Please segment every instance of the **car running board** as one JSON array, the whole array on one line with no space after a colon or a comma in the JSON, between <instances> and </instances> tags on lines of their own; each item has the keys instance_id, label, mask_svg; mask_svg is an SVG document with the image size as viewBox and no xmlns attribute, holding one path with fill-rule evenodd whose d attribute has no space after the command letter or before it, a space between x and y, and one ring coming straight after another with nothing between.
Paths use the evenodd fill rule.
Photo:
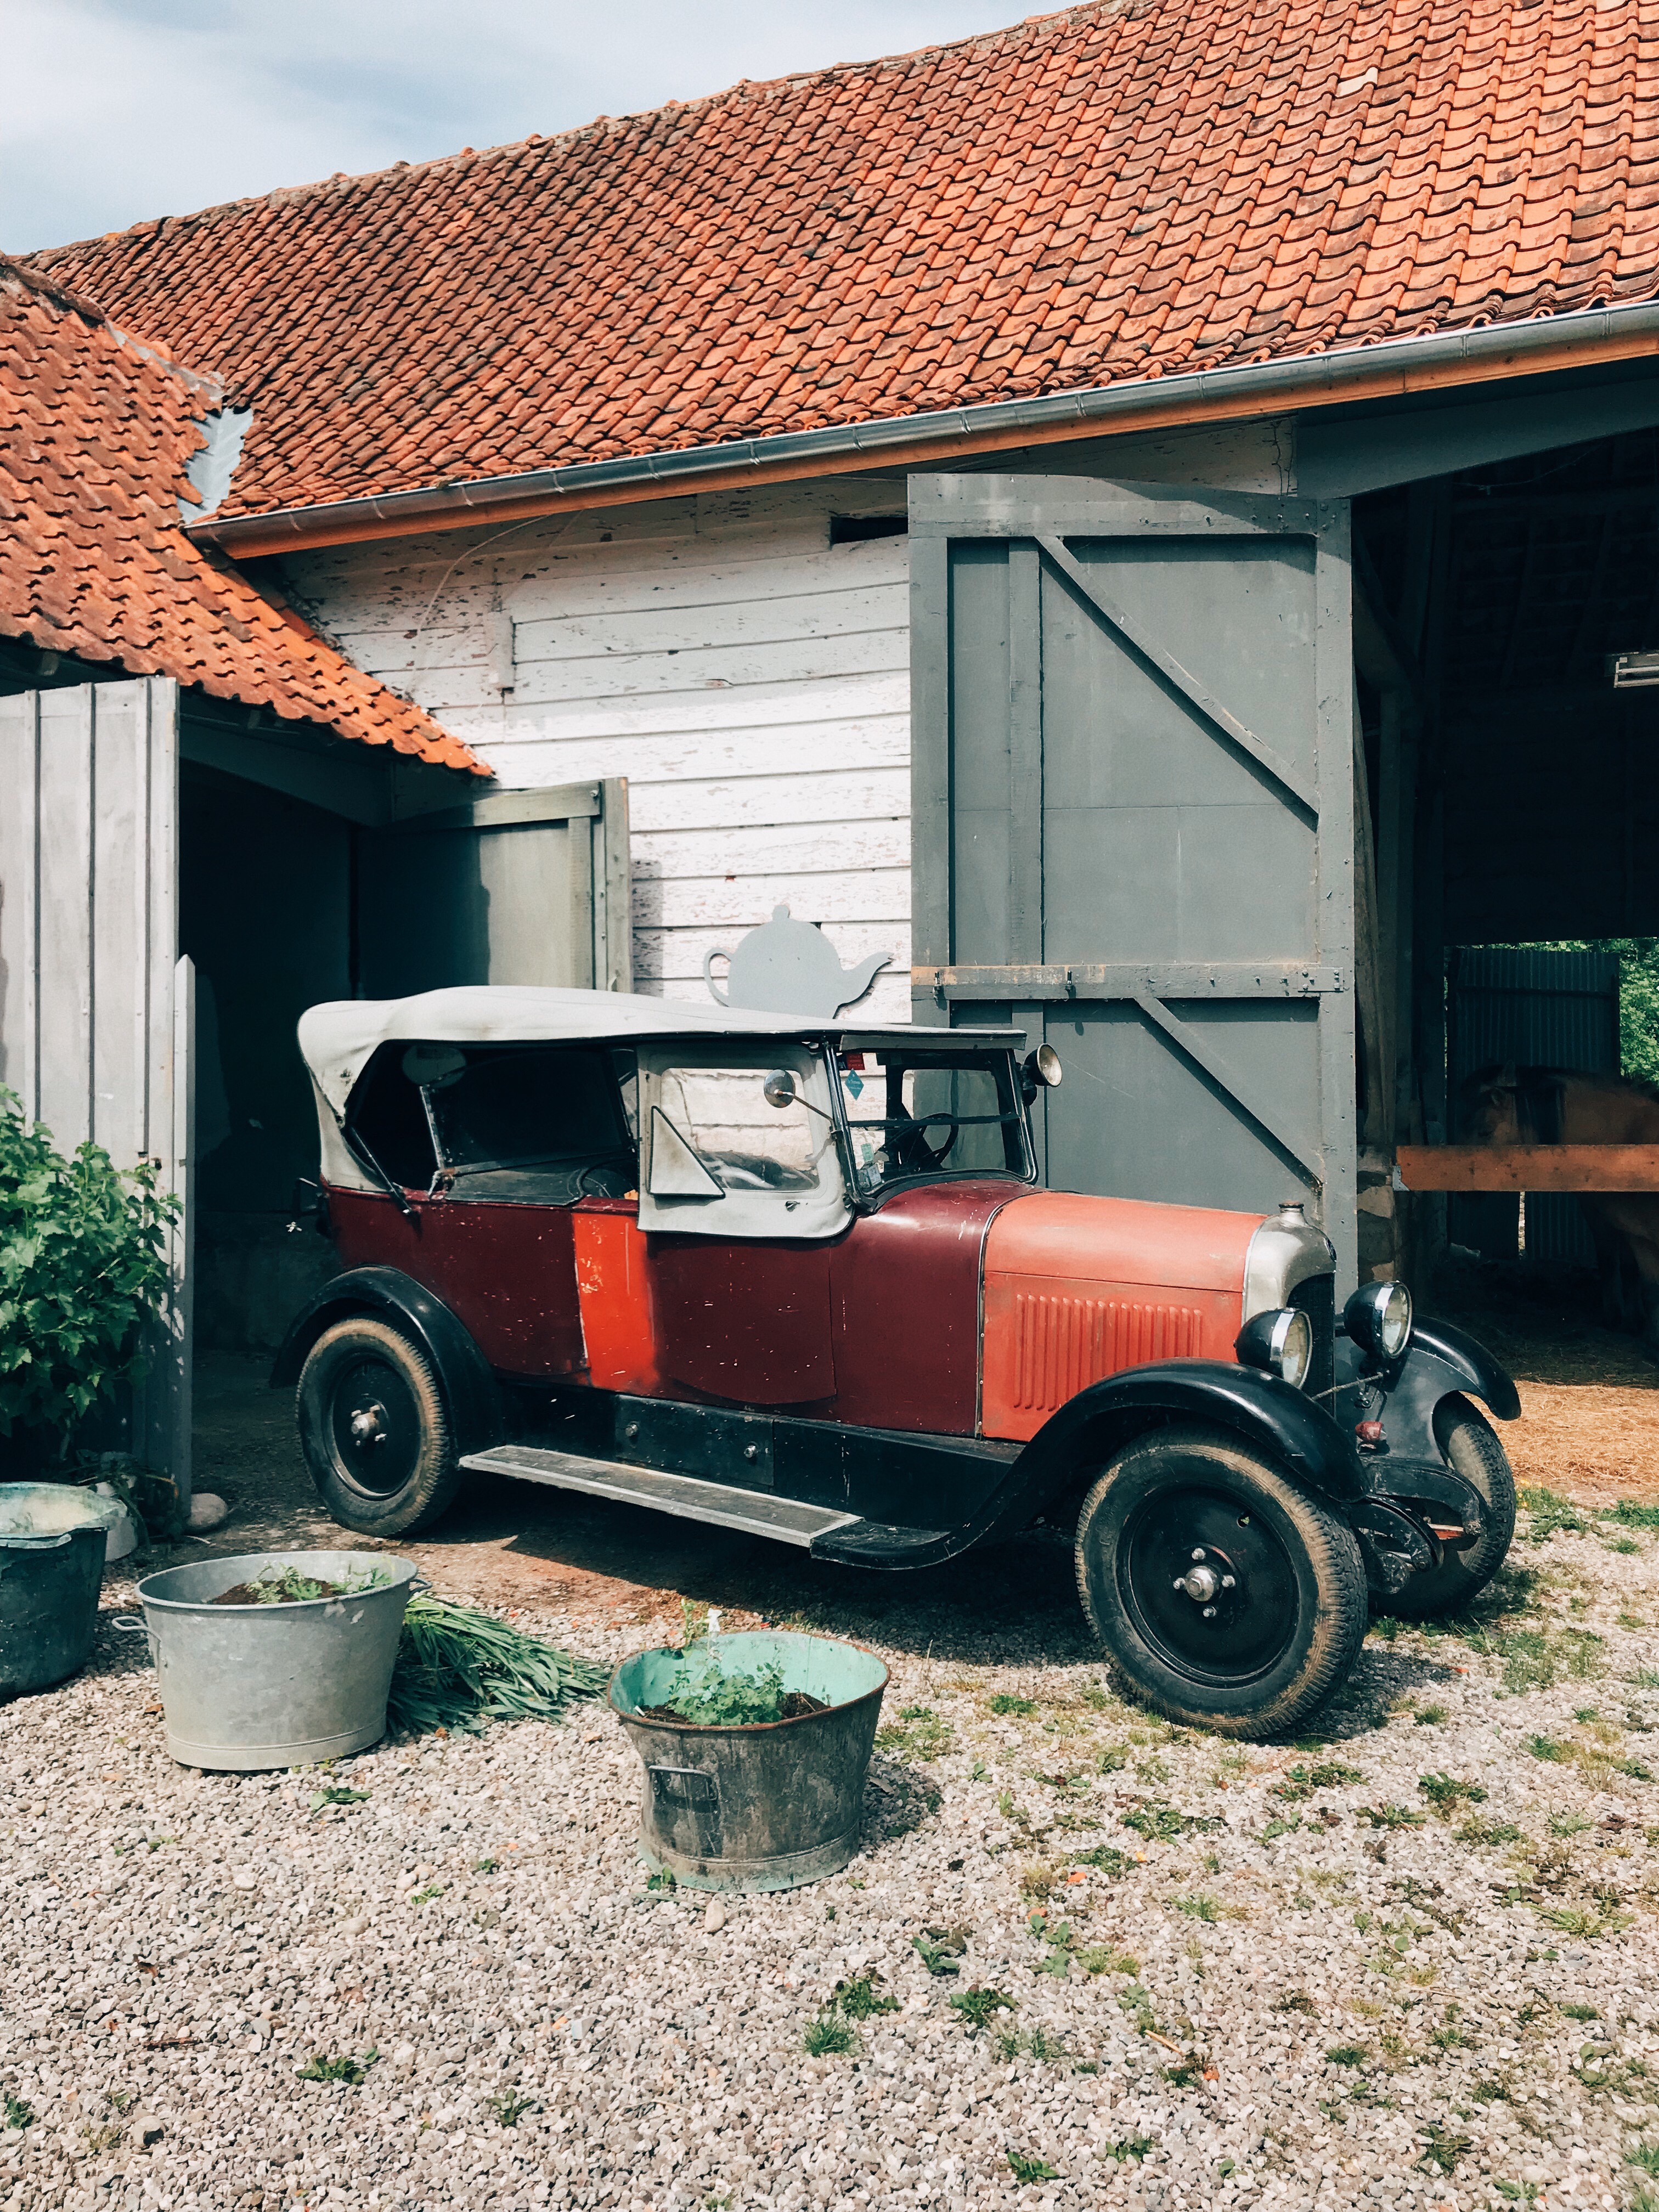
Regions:
<instances>
[{"instance_id":1,"label":"car running board","mask_svg":"<svg viewBox=\"0 0 1659 2212\"><path fill-rule=\"evenodd\" d=\"M851 1512L702 1479L522 1444L506 1444L465 1455L459 1464L468 1471L490 1473L605 1498L778 1540L860 1564L890 1565L923 1562L945 1544L947 1533L872 1523Z\"/></svg>"}]
</instances>

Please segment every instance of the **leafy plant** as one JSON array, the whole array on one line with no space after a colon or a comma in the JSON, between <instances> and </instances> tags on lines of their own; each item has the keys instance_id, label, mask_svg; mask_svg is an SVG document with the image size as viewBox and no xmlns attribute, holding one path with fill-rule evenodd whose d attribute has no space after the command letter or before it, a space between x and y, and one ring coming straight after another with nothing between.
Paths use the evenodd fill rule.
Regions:
<instances>
[{"instance_id":1,"label":"leafy plant","mask_svg":"<svg viewBox=\"0 0 1659 2212\"><path fill-rule=\"evenodd\" d=\"M1452 2133L1438 2124L1430 2124L1426 2130L1429 2139L1422 2157L1423 2164L1432 2163L1443 2174L1449 2176L1453 2172L1462 2156L1472 2148L1472 2141L1468 2136Z\"/></svg>"},{"instance_id":2,"label":"leafy plant","mask_svg":"<svg viewBox=\"0 0 1659 2212\"><path fill-rule=\"evenodd\" d=\"M1153 2147L1153 2139L1144 2136L1132 2136L1120 2140L1108 2147L1107 2154L1121 2164L1132 2160L1141 2160Z\"/></svg>"},{"instance_id":3,"label":"leafy plant","mask_svg":"<svg viewBox=\"0 0 1659 2212\"><path fill-rule=\"evenodd\" d=\"M855 2039L852 2027L843 2020L828 2012L809 2023L805 2033L804 2046L807 2055L814 2057L842 2054L854 2048Z\"/></svg>"},{"instance_id":4,"label":"leafy plant","mask_svg":"<svg viewBox=\"0 0 1659 2212\"><path fill-rule=\"evenodd\" d=\"M516 2087L510 2086L504 2090L486 2096L484 2100L503 2127L514 2128L525 2114L538 2108L538 2100L521 2094Z\"/></svg>"},{"instance_id":5,"label":"leafy plant","mask_svg":"<svg viewBox=\"0 0 1659 2212\"><path fill-rule=\"evenodd\" d=\"M1519 1827L1512 1822L1494 1822L1476 1817L1462 1823L1456 1832L1460 1840L1474 1845L1494 1846L1517 1841L1521 1833Z\"/></svg>"},{"instance_id":6,"label":"leafy plant","mask_svg":"<svg viewBox=\"0 0 1659 2212\"><path fill-rule=\"evenodd\" d=\"M1310 1766L1300 1764L1290 1769L1288 1774L1270 1787L1267 1794L1288 1802L1297 1802L1305 1799L1317 1790L1357 1782L1364 1778L1362 1771L1339 1761L1328 1760Z\"/></svg>"},{"instance_id":7,"label":"leafy plant","mask_svg":"<svg viewBox=\"0 0 1659 2212\"><path fill-rule=\"evenodd\" d=\"M1147 1840L1174 1840L1195 1829L1212 1829L1220 1825L1218 1820L1185 1814L1169 1803L1154 1802L1133 1809L1120 1815L1122 1825L1142 1834Z\"/></svg>"},{"instance_id":8,"label":"leafy plant","mask_svg":"<svg viewBox=\"0 0 1659 2212\"><path fill-rule=\"evenodd\" d=\"M1393 1830L1424 1825L1425 1817L1423 1814L1401 1805L1391 1804L1382 1807L1361 1807L1358 1808L1358 1815L1374 1827Z\"/></svg>"},{"instance_id":9,"label":"leafy plant","mask_svg":"<svg viewBox=\"0 0 1659 2212\"><path fill-rule=\"evenodd\" d=\"M927 1934L912 1938L913 1945L930 1975L936 1977L953 1976L960 1972L957 1958L966 1943L937 1940Z\"/></svg>"},{"instance_id":10,"label":"leafy plant","mask_svg":"<svg viewBox=\"0 0 1659 2212\"><path fill-rule=\"evenodd\" d=\"M1518 1498L1530 1516L1530 1540L1536 1545L1549 1540L1557 1533L1588 1533L1590 1524L1577 1507L1566 1498L1546 1488L1521 1486Z\"/></svg>"},{"instance_id":11,"label":"leafy plant","mask_svg":"<svg viewBox=\"0 0 1659 2212\"><path fill-rule=\"evenodd\" d=\"M873 1972L861 1977L844 1979L836 1984L830 2001L831 2008L838 2008L849 2019L859 2020L899 2009L898 2000L891 1996L878 1992L873 1985L877 1977Z\"/></svg>"},{"instance_id":12,"label":"leafy plant","mask_svg":"<svg viewBox=\"0 0 1659 2212\"><path fill-rule=\"evenodd\" d=\"M1420 1776L1418 1787L1429 1800L1437 1815L1443 1820L1449 1820L1462 1805L1484 1802L1488 1794L1484 1786L1436 1771Z\"/></svg>"},{"instance_id":13,"label":"leafy plant","mask_svg":"<svg viewBox=\"0 0 1659 2212\"><path fill-rule=\"evenodd\" d=\"M566 1700L594 1696L605 1686L606 1669L520 1632L502 1620L431 1595L416 1595L408 1601L387 1709L390 1726L409 1733L426 1733L441 1727L453 1731L477 1731L490 1720L556 1719Z\"/></svg>"},{"instance_id":14,"label":"leafy plant","mask_svg":"<svg viewBox=\"0 0 1659 2212\"><path fill-rule=\"evenodd\" d=\"M1595 2020L1600 2016L1597 2008L1589 2005L1573 2003L1562 2003L1556 2008L1565 2017L1581 2022Z\"/></svg>"},{"instance_id":15,"label":"leafy plant","mask_svg":"<svg viewBox=\"0 0 1659 2212\"><path fill-rule=\"evenodd\" d=\"M378 2060L378 2050L371 2049L359 2060L343 2055L338 2057L325 2057L315 2052L305 2066L297 2070L296 2079L322 2082L344 2082L350 2086L360 2086L367 2077L368 2069Z\"/></svg>"},{"instance_id":16,"label":"leafy plant","mask_svg":"<svg viewBox=\"0 0 1659 2212\"><path fill-rule=\"evenodd\" d=\"M992 1696L988 1702L988 1709L994 1715L1029 1717L1037 1710L1035 1701L1006 1692L1000 1692Z\"/></svg>"},{"instance_id":17,"label":"leafy plant","mask_svg":"<svg viewBox=\"0 0 1659 2212\"><path fill-rule=\"evenodd\" d=\"M1071 1863L1076 1867L1091 1867L1111 1875L1119 1875L1128 1863L1126 1854L1112 1846L1102 1845L1068 1854Z\"/></svg>"},{"instance_id":18,"label":"leafy plant","mask_svg":"<svg viewBox=\"0 0 1659 2212\"><path fill-rule=\"evenodd\" d=\"M1274 2002L1273 2010L1281 2013L1298 2013L1311 2016L1316 2015L1316 2008L1312 2000L1304 1990L1292 1990Z\"/></svg>"},{"instance_id":19,"label":"leafy plant","mask_svg":"<svg viewBox=\"0 0 1659 2212\"><path fill-rule=\"evenodd\" d=\"M1626 2162L1651 2176L1659 2177L1659 2142L1648 2139L1638 2139L1628 2146L1625 2153Z\"/></svg>"},{"instance_id":20,"label":"leafy plant","mask_svg":"<svg viewBox=\"0 0 1659 2212\"><path fill-rule=\"evenodd\" d=\"M664 1703L687 1722L703 1726L738 1726L775 1722L782 1717L786 1693L782 1663L777 1661L749 1672L726 1668L714 1650L706 1645L689 1653L672 1680Z\"/></svg>"},{"instance_id":21,"label":"leafy plant","mask_svg":"<svg viewBox=\"0 0 1659 2212\"><path fill-rule=\"evenodd\" d=\"M1338 2045L1328 2048L1324 2054L1327 2063L1344 2068L1356 2068L1364 2064L1366 2054L1364 2047L1352 2045Z\"/></svg>"},{"instance_id":22,"label":"leafy plant","mask_svg":"<svg viewBox=\"0 0 1659 2212\"><path fill-rule=\"evenodd\" d=\"M168 1285L167 1233L181 1211L178 1199L158 1189L154 1164L119 1171L102 1148L85 1142L67 1159L55 1149L46 1128L28 1121L15 1093L0 1086L0 1437L23 1425L64 1434L121 1382L143 1373L143 1327L159 1310Z\"/></svg>"},{"instance_id":23,"label":"leafy plant","mask_svg":"<svg viewBox=\"0 0 1659 2212\"><path fill-rule=\"evenodd\" d=\"M1413 1715L1414 1724L1420 1726L1437 1726L1443 1724L1449 1717L1449 1710L1445 1705L1435 1703L1424 1705L1417 1710Z\"/></svg>"},{"instance_id":24,"label":"leafy plant","mask_svg":"<svg viewBox=\"0 0 1659 2212\"><path fill-rule=\"evenodd\" d=\"M33 2107L25 2100L8 2092L3 2097L3 2118L5 2128L9 2130L21 2130L32 2124L35 2117Z\"/></svg>"},{"instance_id":25,"label":"leafy plant","mask_svg":"<svg viewBox=\"0 0 1659 2212\"><path fill-rule=\"evenodd\" d=\"M1177 1899L1176 1902L1176 1909L1184 1915L1208 1923L1214 1923L1219 1918L1219 1908L1215 1899L1206 1894L1200 1894L1193 1897Z\"/></svg>"},{"instance_id":26,"label":"leafy plant","mask_svg":"<svg viewBox=\"0 0 1659 2212\"><path fill-rule=\"evenodd\" d=\"M939 1758L949 1750L954 1740L953 1729L928 1706L912 1706L901 1709L900 1725L889 1724L878 1730L875 1741L879 1748L927 1761Z\"/></svg>"},{"instance_id":27,"label":"leafy plant","mask_svg":"<svg viewBox=\"0 0 1659 2212\"><path fill-rule=\"evenodd\" d=\"M410 1899L411 1905L419 1906L434 1899L445 1893L446 1885L434 1883L426 1886L413 1893Z\"/></svg>"},{"instance_id":28,"label":"leafy plant","mask_svg":"<svg viewBox=\"0 0 1659 2212\"><path fill-rule=\"evenodd\" d=\"M371 1793L347 1787L327 1786L313 1793L308 1810L313 1814L331 1806L349 1806L369 1802Z\"/></svg>"},{"instance_id":29,"label":"leafy plant","mask_svg":"<svg viewBox=\"0 0 1659 2212\"><path fill-rule=\"evenodd\" d=\"M1024 2185L1060 2178L1059 2170L1046 2160L1024 2156L1011 2149L1007 2154L1008 2163L1017 2182Z\"/></svg>"},{"instance_id":30,"label":"leafy plant","mask_svg":"<svg viewBox=\"0 0 1659 2212\"><path fill-rule=\"evenodd\" d=\"M969 1990L954 1993L949 1999L950 2006L963 2015L972 2033L988 2025L997 2012L1014 2010L1014 2001L996 1989L976 1986Z\"/></svg>"},{"instance_id":31,"label":"leafy plant","mask_svg":"<svg viewBox=\"0 0 1659 2212\"><path fill-rule=\"evenodd\" d=\"M1570 1759L1570 1748L1565 1742L1540 1734L1534 1734L1528 1739L1528 1748L1534 1757L1547 1763L1567 1763Z\"/></svg>"}]
</instances>

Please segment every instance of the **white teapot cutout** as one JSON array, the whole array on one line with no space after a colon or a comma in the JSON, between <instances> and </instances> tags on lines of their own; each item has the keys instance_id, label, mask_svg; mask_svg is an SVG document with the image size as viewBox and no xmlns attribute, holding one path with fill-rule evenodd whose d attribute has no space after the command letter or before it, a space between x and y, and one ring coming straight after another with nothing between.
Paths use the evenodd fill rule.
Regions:
<instances>
[{"instance_id":1,"label":"white teapot cutout","mask_svg":"<svg viewBox=\"0 0 1659 2212\"><path fill-rule=\"evenodd\" d=\"M702 970L711 996L721 1006L829 1019L866 994L878 972L890 963L892 955L874 954L855 968L844 969L834 946L817 926L792 918L787 904L779 904L768 922L748 932L732 952L718 947L706 953ZM725 991L714 980L712 963L721 958L729 963Z\"/></svg>"}]
</instances>

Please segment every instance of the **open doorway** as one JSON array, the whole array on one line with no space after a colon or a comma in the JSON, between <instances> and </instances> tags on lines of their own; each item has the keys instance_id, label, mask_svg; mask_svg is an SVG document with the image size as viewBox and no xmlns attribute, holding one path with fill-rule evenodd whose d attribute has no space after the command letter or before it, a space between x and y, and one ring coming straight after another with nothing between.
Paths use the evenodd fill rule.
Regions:
<instances>
[{"instance_id":1,"label":"open doorway","mask_svg":"<svg viewBox=\"0 0 1659 2212\"><path fill-rule=\"evenodd\" d=\"M1354 504L1357 655L1362 1272L1407 1273L1547 1388L1650 1392L1659 1377L1641 1298L1608 1298L1608 1257L1563 1164L1554 1188L1448 1188L1460 1170L1425 1169L1419 1148L1566 1143L1556 1071L1614 1092L1650 1084L1659 1067L1653 951L1659 925L1659 433L1641 429L1370 494ZM1613 1407L1601 1437L1580 1395L1556 1438L1559 1468L1619 1460L1627 1441L1628 1407Z\"/></svg>"}]
</instances>

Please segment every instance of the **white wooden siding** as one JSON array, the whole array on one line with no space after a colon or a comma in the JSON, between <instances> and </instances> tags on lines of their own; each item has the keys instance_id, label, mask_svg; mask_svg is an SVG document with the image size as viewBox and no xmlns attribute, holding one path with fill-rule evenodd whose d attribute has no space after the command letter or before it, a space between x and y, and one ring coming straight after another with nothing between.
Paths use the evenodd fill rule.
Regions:
<instances>
[{"instance_id":1,"label":"white wooden siding","mask_svg":"<svg viewBox=\"0 0 1659 2212\"><path fill-rule=\"evenodd\" d=\"M698 497L539 520L503 532L453 532L290 557L289 584L354 660L408 691L515 787L623 775L630 783L635 988L706 1002L702 963L787 902L798 917L825 925L846 964L884 951L892 963L864 1004L881 1019L908 1019L909 884L908 559L902 535L830 546L831 514L901 514L906 500L902 480L843 479L732 496Z\"/></svg>"}]
</instances>

